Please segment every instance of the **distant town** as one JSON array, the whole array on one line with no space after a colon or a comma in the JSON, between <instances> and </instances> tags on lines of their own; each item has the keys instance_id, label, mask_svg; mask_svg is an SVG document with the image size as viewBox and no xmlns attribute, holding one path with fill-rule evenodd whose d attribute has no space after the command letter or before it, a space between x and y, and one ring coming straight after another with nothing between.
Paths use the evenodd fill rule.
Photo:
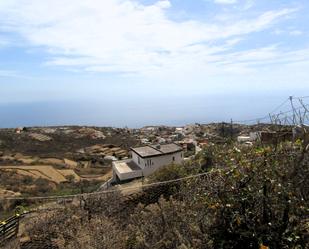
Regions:
<instances>
[{"instance_id":1,"label":"distant town","mask_svg":"<svg viewBox=\"0 0 309 249\"><path fill-rule=\"evenodd\" d=\"M258 141L264 143L275 143L280 141L296 139L297 130L289 127L275 131L271 125L261 124L252 126L227 123L214 123L212 124L194 124L181 127L149 126L138 129L103 127L21 127L13 129L0 129L0 170L2 174L9 176L0 182L0 197L6 197L30 195L35 196L65 192L70 193L78 192L75 185L81 182L89 182L88 191L97 189L105 189L114 184L127 184L129 180L139 179L149 175L162 166L172 163L179 163L184 160L189 160L206 146L217 144L222 144L235 139L240 146L251 146ZM13 183L17 181L21 183L17 185ZM22 184L28 182L29 181L33 184ZM82 190L87 192L87 187Z\"/></svg>"}]
</instances>

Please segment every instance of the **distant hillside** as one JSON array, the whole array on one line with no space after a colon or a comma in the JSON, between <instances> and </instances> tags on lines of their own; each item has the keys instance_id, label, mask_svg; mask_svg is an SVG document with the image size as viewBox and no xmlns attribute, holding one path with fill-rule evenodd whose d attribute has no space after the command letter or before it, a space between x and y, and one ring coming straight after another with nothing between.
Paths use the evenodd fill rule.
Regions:
<instances>
[{"instance_id":1,"label":"distant hillside","mask_svg":"<svg viewBox=\"0 0 309 249\"><path fill-rule=\"evenodd\" d=\"M24 220L27 224L24 235L28 238L27 245L33 246L37 243L52 245L56 248L129 248L133 249L152 248L184 249L189 248L236 248L303 248L308 248L308 221L309 153L306 142L297 141L293 144L289 142L275 146L264 146L244 147L236 144L208 146L192 160L180 165L169 165L145 180L145 184L153 182L160 182L200 174L204 175L180 181L156 185L146 188L128 197L116 191L82 199L81 205L67 205L64 210L45 212L38 217Z\"/></svg>"}]
</instances>

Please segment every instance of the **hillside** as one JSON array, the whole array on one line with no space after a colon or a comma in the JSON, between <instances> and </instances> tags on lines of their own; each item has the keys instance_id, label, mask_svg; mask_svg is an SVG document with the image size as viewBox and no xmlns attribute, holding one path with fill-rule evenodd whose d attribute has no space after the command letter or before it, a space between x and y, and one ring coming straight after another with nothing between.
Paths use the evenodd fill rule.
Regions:
<instances>
[{"instance_id":1,"label":"hillside","mask_svg":"<svg viewBox=\"0 0 309 249\"><path fill-rule=\"evenodd\" d=\"M111 176L111 162L114 158L119 159L127 157L129 147L137 144L139 141L124 129L91 127L67 126L63 127L24 127L13 129L0 129L0 197L27 196L41 196L71 194L96 190L99 186ZM8 207L4 209L2 204L0 204L0 218L4 217Z\"/></svg>"},{"instance_id":2,"label":"hillside","mask_svg":"<svg viewBox=\"0 0 309 249\"><path fill-rule=\"evenodd\" d=\"M22 236L28 242L23 242L24 248L40 248L34 246L50 246L50 248L163 248L283 248L308 248L308 221L309 152L306 142L296 141L295 143L287 142L275 146L258 144L252 147L243 146L236 144L212 145L204 148L195 158L180 165L169 165L145 180L145 187L134 194L127 195L117 191L103 193L92 196L84 196L80 205L67 204L59 209L46 211L37 216L26 218L26 228ZM163 183L168 180L181 178L191 176L175 182ZM157 185L146 185L153 182L163 182Z\"/></svg>"}]
</instances>

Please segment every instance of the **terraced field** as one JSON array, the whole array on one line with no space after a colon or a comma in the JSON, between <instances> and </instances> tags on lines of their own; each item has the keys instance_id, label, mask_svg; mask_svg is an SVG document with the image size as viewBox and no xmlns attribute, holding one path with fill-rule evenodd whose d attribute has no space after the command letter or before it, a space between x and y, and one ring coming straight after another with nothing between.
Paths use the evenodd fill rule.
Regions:
<instances>
[{"instance_id":1,"label":"terraced field","mask_svg":"<svg viewBox=\"0 0 309 249\"><path fill-rule=\"evenodd\" d=\"M13 171L20 175L33 177L33 178L37 179L38 178L43 178L50 181L57 183L57 184L68 181L66 177L70 176L74 176L74 181L80 181L81 179L88 180L94 180L103 181L107 180L111 177L112 173L112 171L111 170L105 174L103 175L98 175L80 176L72 169L57 169L52 166L48 165L36 165L34 166L30 165L26 165L22 166L19 165L15 166L0 166L0 170L7 171Z\"/></svg>"},{"instance_id":2,"label":"terraced field","mask_svg":"<svg viewBox=\"0 0 309 249\"><path fill-rule=\"evenodd\" d=\"M66 170L65 172L61 172L61 170L56 170L53 166L41 165L38 165L34 166L2 166L1 165L0 170L15 171L19 174L33 177L34 178L43 178L56 183L58 184L62 182L66 182L68 180L64 177L70 173L72 174L70 175L76 175L74 171L72 170Z\"/></svg>"}]
</instances>

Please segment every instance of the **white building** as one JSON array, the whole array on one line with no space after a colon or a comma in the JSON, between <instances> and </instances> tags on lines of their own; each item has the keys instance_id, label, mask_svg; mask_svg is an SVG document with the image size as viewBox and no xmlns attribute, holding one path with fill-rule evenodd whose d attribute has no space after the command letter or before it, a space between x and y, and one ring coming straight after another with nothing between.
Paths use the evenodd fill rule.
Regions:
<instances>
[{"instance_id":1,"label":"white building","mask_svg":"<svg viewBox=\"0 0 309 249\"><path fill-rule=\"evenodd\" d=\"M247 142L252 141L251 137L249 136L239 136L238 135L237 140L239 143L243 143Z\"/></svg>"},{"instance_id":2,"label":"white building","mask_svg":"<svg viewBox=\"0 0 309 249\"><path fill-rule=\"evenodd\" d=\"M149 145L141 147L135 148L131 148L132 158L127 160L117 161L113 162L113 179L116 181L124 181L136 178L147 176L151 174L163 166L173 163L181 163L184 157L182 147L176 144L172 143L173 144L159 145Z\"/></svg>"},{"instance_id":3,"label":"white building","mask_svg":"<svg viewBox=\"0 0 309 249\"><path fill-rule=\"evenodd\" d=\"M256 141L260 140L261 136L262 131L261 133L261 131L256 131L258 132L250 132L250 135L251 141Z\"/></svg>"}]
</instances>

